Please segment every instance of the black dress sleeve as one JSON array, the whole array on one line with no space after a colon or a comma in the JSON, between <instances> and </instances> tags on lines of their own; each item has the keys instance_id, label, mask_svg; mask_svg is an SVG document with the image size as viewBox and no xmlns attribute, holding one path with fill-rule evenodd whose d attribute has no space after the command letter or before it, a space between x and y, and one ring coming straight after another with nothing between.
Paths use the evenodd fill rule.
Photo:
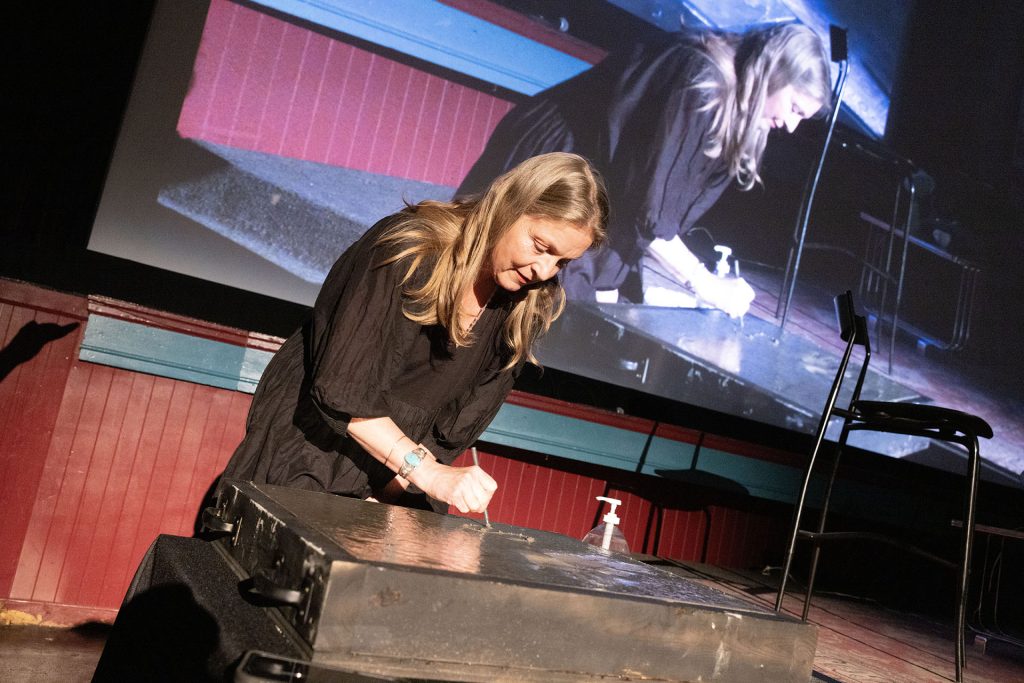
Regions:
<instances>
[{"instance_id":1,"label":"black dress sleeve","mask_svg":"<svg viewBox=\"0 0 1024 683\"><path fill-rule=\"evenodd\" d=\"M712 113L697 110L685 95L677 92L670 99L655 139L664 143L650 154L652 166L644 195L644 203L637 215L642 224L641 231L646 237L669 239L688 230L720 193L715 191L725 178L719 161L708 157L705 153ZM710 202L704 200L710 194L714 195Z\"/></svg>"},{"instance_id":2,"label":"black dress sleeve","mask_svg":"<svg viewBox=\"0 0 1024 683\"><path fill-rule=\"evenodd\" d=\"M405 345L404 333L413 324L402 313L402 279L405 263L380 264L389 254L376 243L391 221L386 219L377 224L342 256L329 273L314 306L308 355L309 363L310 395L315 406L327 424L339 434L345 434L351 417L396 417L387 397L395 367Z\"/></svg>"},{"instance_id":3,"label":"black dress sleeve","mask_svg":"<svg viewBox=\"0 0 1024 683\"><path fill-rule=\"evenodd\" d=\"M522 368L521 362L516 368L491 375L466 395L465 399L454 403L449 410L443 411L437 418L430 433L421 441L441 463L450 465L461 453L474 444L496 415L512 387ZM446 515L449 505L427 496L427 503L436 512ZM410 486L410 491L417 492L416 486Z\"/></svg>"},{"instance_id":4,"label":"black dress sleeve","mask_svg":"<svg viewBox=\"0 0 1024 683\"><path fill-rule=\"evenodd\" d=\"M424 440L424 444L442 463L449 464L476 441L493 419L510 391L522 368L521 362L518 366L508 371L500 371L488 377L448 410L439 415L429 436Z\"/></svg>"}]
</instances>

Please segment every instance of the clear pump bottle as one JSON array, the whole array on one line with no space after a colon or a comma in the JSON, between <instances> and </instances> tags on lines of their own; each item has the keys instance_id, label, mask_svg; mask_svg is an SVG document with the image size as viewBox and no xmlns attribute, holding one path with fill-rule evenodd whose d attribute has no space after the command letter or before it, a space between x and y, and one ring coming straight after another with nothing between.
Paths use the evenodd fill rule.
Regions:
<instances>
[{"instance_id":1,"label":"clear pump bottle","mask_svg":"<svg viewBox=\"0 0 1024 683\"><path fill-rule=\"evenodd\" d=\"M603 516L603 521L586 534L582 540L587 543L612 551L626 554L630 552L626 539L618 525L620 519L616 513L616 508L621 504L620 500L597 495L596 500L607 502L610 506L610 511Z\"/></svg>"}]
</instances>

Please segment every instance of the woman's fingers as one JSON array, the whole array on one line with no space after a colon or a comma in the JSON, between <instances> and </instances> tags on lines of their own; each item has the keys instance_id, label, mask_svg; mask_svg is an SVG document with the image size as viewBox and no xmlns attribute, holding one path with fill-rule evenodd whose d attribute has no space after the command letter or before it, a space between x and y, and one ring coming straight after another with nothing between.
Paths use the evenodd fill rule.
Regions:
<instances>
[{"instance_id":1,"label":"woman's fingers","mask_svg":"<svg viewBox=\"0 0 1024 683\"><path fill-rule=\"evenodd\" d=\"M421 464L410 476L411 480L424 491L433 497L455 507L461 512L483 512L497 488L497 482L479 466L461 467L452 467L433 462Z\"/></svg>"},{"instance_id":2,"label":"woman's fingers","mask_svg":"<svg viewBox=\"0 0 1024 683\"><path fill-rule=\"evenodd\" d=\"M482 490L488 494L488 500L493 493L497 490L497 482L484 470L478 466L473 466L468 468L479 483Z\"/></svg>"},{"instance_id":3,"label":"woman's fingers","mask_svg":"<svg viewBox=\"0 0 1024 683\"><path fill-rule=\"evenodd\" d=\"M497 488L496 481L482 469L477 466L462 468L452 468L458 478L452 497L451 503L456 505L460 512L482 512L487 506Z\"/></svg>"}]
</instances>

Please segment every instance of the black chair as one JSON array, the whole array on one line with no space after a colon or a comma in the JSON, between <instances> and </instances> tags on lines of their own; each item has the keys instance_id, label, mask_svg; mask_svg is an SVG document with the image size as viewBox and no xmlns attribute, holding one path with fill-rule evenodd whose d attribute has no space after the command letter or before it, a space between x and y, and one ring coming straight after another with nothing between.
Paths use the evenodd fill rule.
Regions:
<instances>
[{"instance_id":1,"label":"black chair","mask_svg":"<svg viewBox=\"0 0 1024 683\"><path fill-rule=\"evenodd\" d=\"M992 438L992 429L982 418L955 410L929 405L893 402L861 401L860 395L867 373L871 352L865 316L856 315L851 291L834 298L842 337L847 343L817 429L798 499L775 606L776 613L781 611L797 539L811 541L814 547L801 619L807 619L821 547L824 541L848 539L871 539L895 544L959 571L956 600L956 681L961 682L966 652L965 638L969 572L975 522L975 509L979 477L979 437ZM958 564L914 546L900 543L878 534L865 532L826 532L825 527L829 503L841 453L850 431L863 430L919 436L961 444L967 451L967 471L962 532L962 550ZM842 419L842 427L824 496L816 531L801 530L800 526L813 470L821 450L827 426L833 417ZM864 348L864 358L848 408L837 407L836 403L853 350L858 344Z\"/></svg>"}]
</instances>

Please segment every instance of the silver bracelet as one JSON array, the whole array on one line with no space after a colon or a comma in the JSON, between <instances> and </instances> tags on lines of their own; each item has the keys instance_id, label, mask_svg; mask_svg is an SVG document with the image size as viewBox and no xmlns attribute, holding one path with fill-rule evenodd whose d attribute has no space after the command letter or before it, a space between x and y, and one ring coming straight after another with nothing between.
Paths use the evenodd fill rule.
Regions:
<instances>
[{"instance_id":1,"label":"silver bracelet","mask_svg":"<svg viewBox=\"0 0 1024 683\"><path fill-rule=\"evenodd\" d=\"M428 450L421 446L417 446L403 456L402 464L397 473L399 477L405 478L425 460L431 455Z\"/></svg>"}]
</instances>

